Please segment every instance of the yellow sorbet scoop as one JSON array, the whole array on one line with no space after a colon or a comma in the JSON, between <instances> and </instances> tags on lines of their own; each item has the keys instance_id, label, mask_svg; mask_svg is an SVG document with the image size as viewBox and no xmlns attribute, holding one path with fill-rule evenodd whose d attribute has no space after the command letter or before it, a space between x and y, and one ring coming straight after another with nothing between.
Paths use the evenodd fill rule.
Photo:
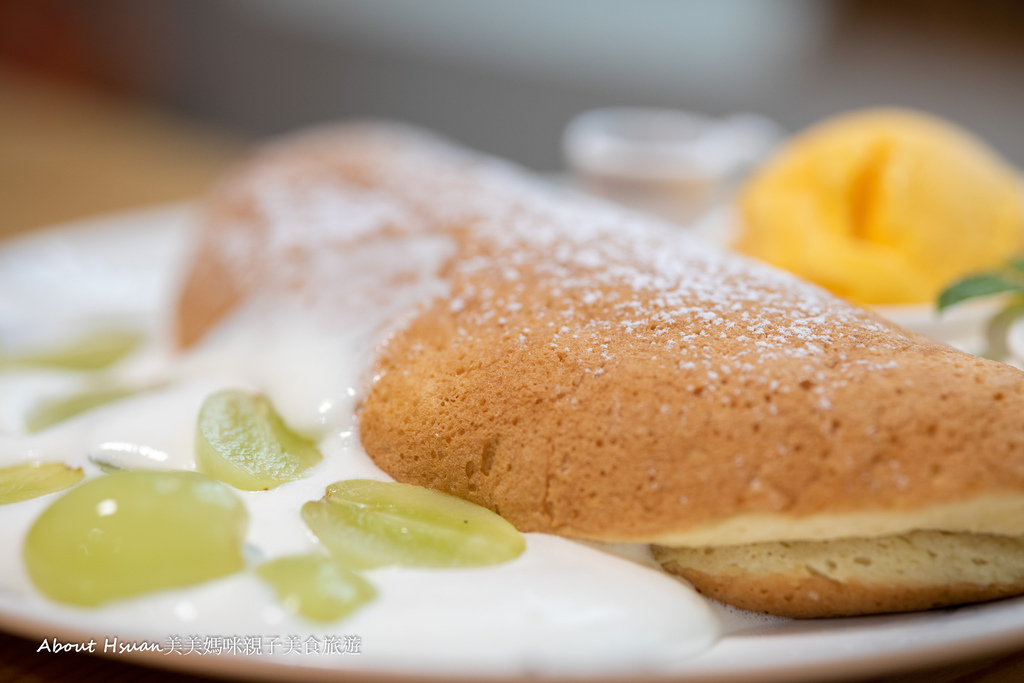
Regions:
<instances>
[{"instance_id":1,"label":"yellow sorbet scoop","mask_svg":"<svg viewBox=\"0 0 1024 683\"><path fill-rule=\"evenodd\" d=\"M791 271L844 297L866 304L895 304L931 302L947 284L973 271L993 268L1024 247L1024 187L1013 169L981 141L950 123L914 111L876 110L855 113L829 120L796 137L758 172L740 194L742 225L736 249Z\"/></svg>"}]
</instances>

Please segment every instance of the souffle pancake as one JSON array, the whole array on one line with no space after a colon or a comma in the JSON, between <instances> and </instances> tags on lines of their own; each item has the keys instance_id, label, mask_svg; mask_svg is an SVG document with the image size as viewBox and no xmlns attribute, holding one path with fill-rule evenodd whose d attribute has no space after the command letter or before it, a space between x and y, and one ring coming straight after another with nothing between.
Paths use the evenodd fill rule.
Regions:
<instances>
[{"instance_id":1,"label":"souffle pancake","mask_svg":"<svg viewBox=\"0 0 1024 683\"><path fill-rule=\"evenodd\" d=\"M658 561L713 598L747 609L788 616L817 617L920 609L1020 594L1024 583L1024 375L1013 367L972 356L906 331L782 271L690 240L675 226L551 186L504 162L458 148L430 134L390 124L360 123L316 130L269 145L232 173L213 193L178 309L179 345L196 345L235 309L266 298L281 306L320 306L324 314L394 307L368 371L359 410L361 444L378 465L396 480L446 491L493 509L520 529L584 539L652 544ZM417 279L427 252L434 286Z\"/></svg>"}]
</instances>

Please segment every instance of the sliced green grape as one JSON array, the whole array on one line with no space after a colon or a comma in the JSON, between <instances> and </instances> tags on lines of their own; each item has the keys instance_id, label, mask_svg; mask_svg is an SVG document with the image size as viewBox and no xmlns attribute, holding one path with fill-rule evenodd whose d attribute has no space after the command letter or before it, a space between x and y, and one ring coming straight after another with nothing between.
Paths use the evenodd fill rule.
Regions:
<instances>
[{"instance_id":1,"label":"sliced green grape","mask_svg":"<svg viewBox=\"0 0 1024 683\"><path fill-rule=\"evenodd\" d=\"M199 469L213 477L244 490L265 490L304 477L311 468L323 459L314 442L292 432L285 424L265 397L228 389L205 399L200 411L196 439L196 461Z\"/></svg>"},{"instance_id":2,"label":"sliced green grape","mask_svg":"<svg viewBox=\"0 0 1024 683\"><path fill-rule=\"evenodd\" d=\"M336 559L355 570L393 564L426 567L458 567L491 565L514 559L525 549L525 539L512 525L489 510L464 500L436 491L412 485L364 480L339 481L329 486L323 499L306 503L302 508L302 518Z\"/></svg>"},{"instance_id":3,"label":"sliced green grape","mask_svg":"<svg viewBox=\"0 0 1024 683\"><path fill-rule=\"evenodd\" d=\"M135 332L124 330L105 330L77 340L65 347L39 352L14 355L6 355L0 358L0 366L15 367L50 367L75 370L97 370L107 368L133 351L141 344L143 337Z\"/></svg>"},{"instance_id":4,"label":"sliced green grape","mask_svg":"<svg viewBox=\"0 0 1024 683\"><path fill-rule=\"evenodd\" d=\"M33 407L27 416L25 422L26 432L35 433L100 406L117 401L138 393L137 389L117 388L106 388L45 400Z\"/></svg>"},{"instance_id":5,"label":"sliced green grape","mask_svg":"<svg viewBox=\"0 0 1024 683\"><path fill-rule=\"evenodd\" d=\"M24 558L29 576L40 591L56 601L85 606L92 606L153 591L190 585L237 572L244 566L242 550L248 515L240 500L225 485L196 472L165 472L125 471L89 480L60 497L33 523L24 543Z\"/></svg>"},{"instance_id":6,"label":"sliced green grape","mask_svg":"<svg viewBox=\"0 0 1024 683\"><path fill-rule=\"evenodd\" d=\"M0 505L15 503L66 489L78 483L85 476L80 468L71 468L62 463L25 463L18 465L0 469Z\"/></svg>"},{"instance_id":7,"label":"sliced green grape","mask_svg":"<svg viewBox=\"0 0 1024 683\"><path fill-rule=\"evenodd\" d=\"M269 561L259 566L255 572L269 583L286 609L314 621L327 622L339 619L376 596L376 591L370 583L329 558L316 555L300 555L284 557Z\"/></svg>"}]
</instances>

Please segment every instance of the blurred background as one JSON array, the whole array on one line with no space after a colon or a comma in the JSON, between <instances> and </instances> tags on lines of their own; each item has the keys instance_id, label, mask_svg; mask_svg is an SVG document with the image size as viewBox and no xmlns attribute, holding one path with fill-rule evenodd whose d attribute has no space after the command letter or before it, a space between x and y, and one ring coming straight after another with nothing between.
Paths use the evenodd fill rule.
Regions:
<instances>
[{"instance_id":1,"label":"blurred background","mask_svg":"<svg viewBox=\"0 0 1024 683\"><path fill-rule=\"evenodd\" d=\"M1018 165L1024 165L1024 2L1017 0L416 0L0 0L0 235L97 212L198 195L249 142L313 122L348 117L389 117L425 125L469 145L547 172L564 169L560 140L566 123L584 110L615 105L674 107L714 116L746 111L764 114L791 132L836 112L872 105L904 105L931 111L968 127Z\"/></svg>"}]
</instances>

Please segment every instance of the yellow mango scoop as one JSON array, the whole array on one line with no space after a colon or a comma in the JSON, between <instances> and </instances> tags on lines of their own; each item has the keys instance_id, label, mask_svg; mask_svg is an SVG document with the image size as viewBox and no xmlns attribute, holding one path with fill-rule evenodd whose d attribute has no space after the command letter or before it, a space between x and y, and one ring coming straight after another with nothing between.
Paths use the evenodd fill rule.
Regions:
<instances>
[{"instance_id":1,"label":"yellow mango scoop","mask_svg":"<svg viewBox=\"0 0 1024 683\"><path fill-rule=\"evenodd\" d=\"M798 274L842 296L866 304L902 304L934 301L941 289L969 272L993 268L1024 247L1024 187L1013 169L981 141L952 124L924 114L900 110L876 110L850 114L824 122L791 140L752 179L739 195L742 218L736 249Z\"/></svg>"}]
</instances>

